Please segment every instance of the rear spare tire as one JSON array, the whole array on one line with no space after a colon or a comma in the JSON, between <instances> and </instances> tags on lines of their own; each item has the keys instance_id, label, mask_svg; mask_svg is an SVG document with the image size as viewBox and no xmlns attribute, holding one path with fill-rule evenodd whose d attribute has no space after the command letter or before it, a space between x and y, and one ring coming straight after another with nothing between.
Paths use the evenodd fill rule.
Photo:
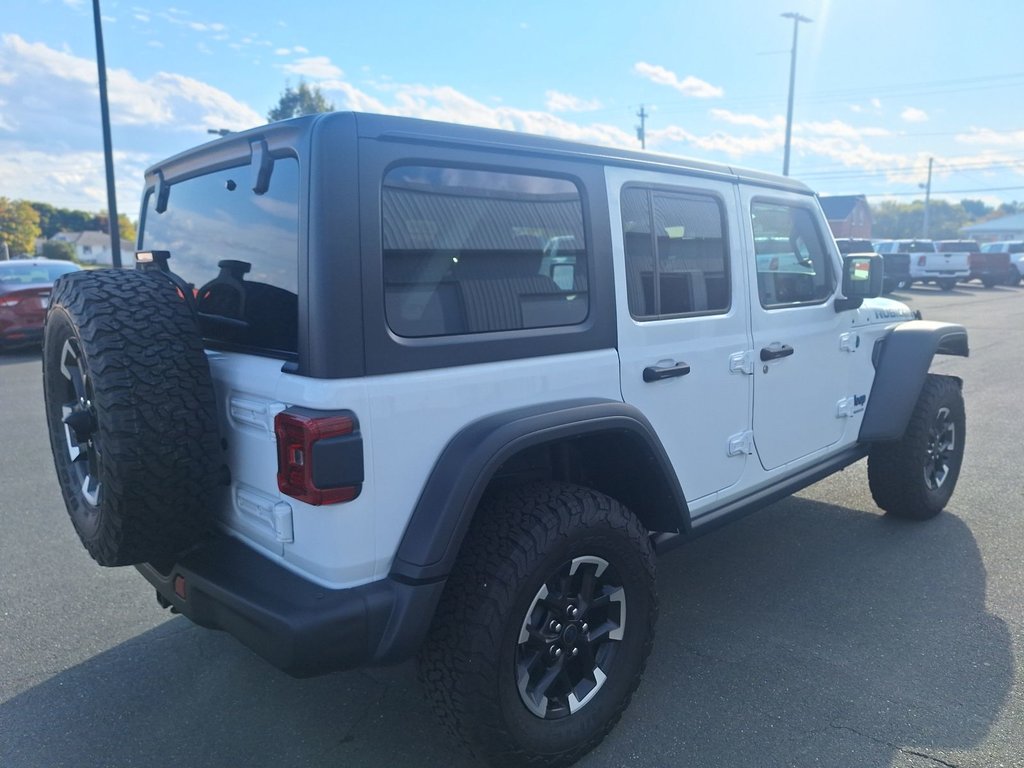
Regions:
<instances>
[{"instance_id":1,"label":"rear spare tire","mask_svg":"<svg viewBox=\"0 0 1024 768\"><path fill-rule=\"evenodd\" d=\"M180 291L164 276L155 272L100 270L78 272L59 279L54 288L44 330L43 367L44 396L49 436L58 479L70 518L85 548L100 565L119 566L165 559L201 540L208 527L211 496L216 492L222 474L213 385L198 326Z\"/></svg>"}]
</instances>

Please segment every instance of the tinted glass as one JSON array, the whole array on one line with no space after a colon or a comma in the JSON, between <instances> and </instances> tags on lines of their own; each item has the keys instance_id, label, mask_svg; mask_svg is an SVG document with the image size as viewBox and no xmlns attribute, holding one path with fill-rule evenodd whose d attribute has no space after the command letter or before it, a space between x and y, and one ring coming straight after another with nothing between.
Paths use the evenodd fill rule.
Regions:
<instances>
[{"instance_id":1,"label":"tinted glass","mask_svg":"<svg viewBox=\"0 0 1024 768\"><path fill-rule=\"evenodd\" d=\"M0 284L13 286L52 282L62 275L69 272L78 271L79 267L72 263L61 263L15 262L0 263Z\"/></svg>"},{"instance_id":2,"label":"tinted glass","mask_svg":"<svg viewBox=\"0 0 1024 768\"><path fill-rule=\"evenodd\" d=\"M809 209L781 204L754 202L751 208L758 286L761 304L766 308L805 303L822 303L832 294L836 283L831 259L814 217Z\"/></svg>"},{"instance_id":3,"label":"tinted glass","mask_svg":"<svg viewBox=\"0 0 1024 768\"><path fill-rule=\"evenodd\" d=\"M275 160L268 190L263 196L252 193L249 165L197 177L171 186L166 212L155 212L156 194L150 194L141 239L143 250L169 250L171 269L195 287L206 339L263 351L293 352L297 349L298 163L293 157Z\"/></svg>"},{"instance_id":4,"label":"tinted glass","mask_svg":"<svg viewBox=\"0 0 1024 768\"><path fill-rule=\"evenodd\" d=\"M871 242L864 240L836 240L841 254L849 254L874 252L875 250Z\"/></svg>"},{"instance_id":5,"label":"tinted glass","mask_svg":"<svg viewBox=\"0 0 1024 768\"><path fill-rule=\"evenodd\" d=\"M946 252L964 252L968 253L977 252L979 248L977 243L973 241L940 241L934 245L937 251Z\"/></svg>"},{"instance_id":6,"label":"tinted glass","mask_svg":"<svg viewBox=\"0 0 1024 768\"><path fill-rule=\"evenodd\" d=\"M631 314L638 319L726 311L730 302L729 277L721 207L713 197L634 188L623 190L621 199L627 278L627 292Z\"/></svg>"},{"instance_id":7,"label":"tinted glass","mask_svg":"<svg viewBox=\"0 0 1024 768\"><path fill-rule=\"evenodd\" d=\"M583 322L588 315L588 274L581 197L575 184L563 179L471 169L418 166L392 168L382 181L382 219L385 314L391 330L402 337L419 337L464 334L571 325Z\"/></svg>"}]
</instances>

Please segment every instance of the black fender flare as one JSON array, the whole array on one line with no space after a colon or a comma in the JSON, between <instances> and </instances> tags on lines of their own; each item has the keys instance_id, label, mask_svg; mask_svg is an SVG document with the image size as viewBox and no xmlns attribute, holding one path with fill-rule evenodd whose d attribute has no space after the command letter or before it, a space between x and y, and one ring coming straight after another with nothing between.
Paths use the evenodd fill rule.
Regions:
<instances>
[{"instance_id":1,"label":"black fender flare","mask_svg":"<svg viewBox=\"0 0 1024 768\"><path fill-rule=\"evenodd\" d=\"M504 462L524 449L560 440L604 433L619 433L627 439L640 440L667 481L666 493L678 514L677 528L689 527L689 515L684 495L666 452L650 423L638 409L620 401L596 399L580 399L520 408L491 415L469 424L456 434L441 453L421 493L397 551L390 575L401 582L418 583L445 578L451 571L478 504L493 475Z\"/></svg>"},{"instance_id":2,"label":"black fender flare","mask_svg":"<svg viewBox=\"0 0 1024 768\"><path fill-rule=\"evenodd\" d=\"M924 383L935 353L968 357L969 351L967 330L960 324L916 320L902 323L894 327L876 346L873 355L876 372L859 435L860 442L896 440L903 436Z\"/></svg>"}]
</instances>

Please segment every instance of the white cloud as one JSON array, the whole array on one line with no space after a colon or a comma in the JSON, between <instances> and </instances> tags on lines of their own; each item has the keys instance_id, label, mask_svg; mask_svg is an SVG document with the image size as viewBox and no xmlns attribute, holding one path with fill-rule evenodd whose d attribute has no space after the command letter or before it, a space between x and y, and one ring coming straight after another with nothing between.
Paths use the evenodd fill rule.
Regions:
<instances>
[{"instance_id":1,"label":"white cloud","mask_svg":"<svg viewBox=\"0 0 1024 768\"><path fill-rule=\"evenodd\" d=\"M1024 130L1010 131L996 131L984 128L971 127L967 133L959 133L953 138L957 142L970 145L1005 146L1019 147L1024 146Z\"/></svg>"},{"instance_id":2,"label":"white cloud","mask_svg":"<svg viewBox=\"0 0 1024 768\"><path fill-rule=\"evenodd\" d=\"M287 48L278 48L274 50L274 54L279 56L283 56L288 55L292 53L291 49Z\"/></svg>"},{"instance_id":3,"label":"white cloud","mask_svg":"<svg viewBox=\"0 0 1024 768\"><path fill-rule=\"evenodd\" d=\"M634 65L634 72L639 75L658 84L668 86L688 96L696 98L718 98L724 96L724 90L691 75L681 79L673 72L659 65L654 65L644 62L639 62Z\"/></svg>"},{"instance_id":4,"label":"white cloud","mask_svg":"<svg viewBox=\"0 0 1024 768\"><path fill-rule=\"evenodd\" d=\"M590 111L598 109L602 106L600 101L596 99L585 99L553 90L546 91L546 107L553 112L581 112Z\"/></svg>"},{"instance_id":5,"label":"white cloud","mask_svg":"<svg viewBox=\"0 0 1024 768\"><path fill-rule=\"evenodd\" d=\"M903 110L900 116L905 122L912 123L922 123L928 121L928 116L926 112L918 108L908 107Z\"/></svg>"},{"instance_id":6,"label":"white cloud","mask_svg":"<svg viewBox=\"0 0 1024 768\"><path fill-rule=\"evenodd\" d=\"M615 126L602 124L579 125L547 112L520 109L504 106L492 106L481 102L448 86L432 86L379 82L374 85L382 93L381 97L371 95L351 84L340 80L320 82L323 90L340 94L337 104L339 109L362 110L517 131L607 146L637 148L637 143L634 135Z\"/></svg>"},{"instance_id":7,"label":"white cloud","mask_svg":"<svg viewBox=\"0 0 1024 768\"><path fill-rule=\"evenodd\" d=\"M316 80L339 80L343 75L342 70L331 62L327 56L314 56L301 58L283 66L285 72L298 75Z\"/></svg>"},{"instance_id":8,"label":"white cloud","mask_svg":"<svg viewBox=\"0 0 1024 768\"><path fill-rule=\"evenodd\" d=\"M713 118L735 125L755 127L764 130L783 130L786 121L781 115L767 118L752 114L735 113L729 110L717 108L712 108L709 112Z\"/></svg>"},{"instance_id":9,"label":"white cloud","mask_svg":"<svg viewBox=\"0 0 1024 768\"><path fill-rule=\"evenodd\" d=\"M3 141L0 145L0 189L17 190L16 196L21 199L44 201L57 206L88 210L106 209L106 190L103 152L98 151L64 152L59 154L46 150L29 149L22 144ZM155 159L145 154L115 152L118 193L121 211L135 219L137 212L134 208L141 196L144 169Z\"/></svg>"},{"instance_id":10,"label":"white cloud","mask_svg":"<svg viewBox=\"0 0 1024 768\"><path fill-rule=\"evenodd\" d=\"M881 110L882 106L880 99L874 98L870 100L871 106L877 110Z\"/></svg>"},{"instance_id":11,"label":"white cloud","mask_svg":"<svg viewBox=\"0 0 1024 768\"><path fill-rule=\"evenodd\" d=\"M310 52L306 47L302 46L294 46L292 50L297 54L306 54Z\"/></svg>"},{"instance_id":12,"label":"white cloud","mask_svg":"<svg viewBox=\"0 0 1024 768\"><path fill-rule=\"evenodd\" d=\"M223 91L200 81L172 73L161 72L146 80L139 80L127 69L108 69L108 85L112 124L124 126L162 126L182 130L193 130L199 127L223 127L239 129L264 123L264 119L252 109ZM95 63L90 59L53 49L41 43L29 43L17 35L9 34L0 37L0 71L5 73L7 97L27 130L50 123L58 106L63 115L87 116L98 112L98 102Z\"/></svg>"},{"instance_id":13,"label":"white cloud","mask_svg":"<svg viewBox=\"0 0 1024 768\"><path fill-rule=\"evenodd\" d=\"M826 122L806 122L794 124L794 131L802 131L813 135L840 138L855 141L867 137L884 137L892 135L889 130L879 127L856 127L842 121L836 119Z\"/></svg>"}]
</instances>

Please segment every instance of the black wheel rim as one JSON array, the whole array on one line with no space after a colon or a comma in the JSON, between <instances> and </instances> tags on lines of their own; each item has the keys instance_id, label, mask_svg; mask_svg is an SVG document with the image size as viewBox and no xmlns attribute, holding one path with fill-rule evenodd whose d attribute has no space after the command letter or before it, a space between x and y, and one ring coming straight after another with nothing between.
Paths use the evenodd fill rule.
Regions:
<instances>
[{"instance_id":1,"label":"black wheel rim","mask_svg":"<svg viewBox=\"0 0 1024 768\"><path fill-rule=\"evenodd\" d=\"M571 716L587 705L605 684L625 633L626 611L626 592L618 573L605 559L595 556L582 556L565 563L540 587L528 609L521 627L515 658L515 672L519 694L525 706L536 717L551 720Z\"/></svg>"},{"instance_id":2,"label":"black wheel rim","mask_svg":"<svg viewBox=\"0 0 1024 768\"><path fill-rule=\"evenodd\" d=\"M949 475L951 462L956 450L956 429L948 407L941 407L938 412L929 432L924 471L924 476L927 487L932 490L937 490L942 487Z\"/></svg>"},{"instance_id":3,"label":"black wheel rim","mask_svg":"<svg viewBox=\"0 0 1024 768\"><path fill-rule=\"evenodd\" d=\"M63 378L61 394L61 414L66 442L67 456L72 477L87 508L95 510L98 506L101 487L99 478L101 457L92 384L82 360L81 350L76 339L68 338L61 349L59 370Z\"/></svg>"}]
</instances>

